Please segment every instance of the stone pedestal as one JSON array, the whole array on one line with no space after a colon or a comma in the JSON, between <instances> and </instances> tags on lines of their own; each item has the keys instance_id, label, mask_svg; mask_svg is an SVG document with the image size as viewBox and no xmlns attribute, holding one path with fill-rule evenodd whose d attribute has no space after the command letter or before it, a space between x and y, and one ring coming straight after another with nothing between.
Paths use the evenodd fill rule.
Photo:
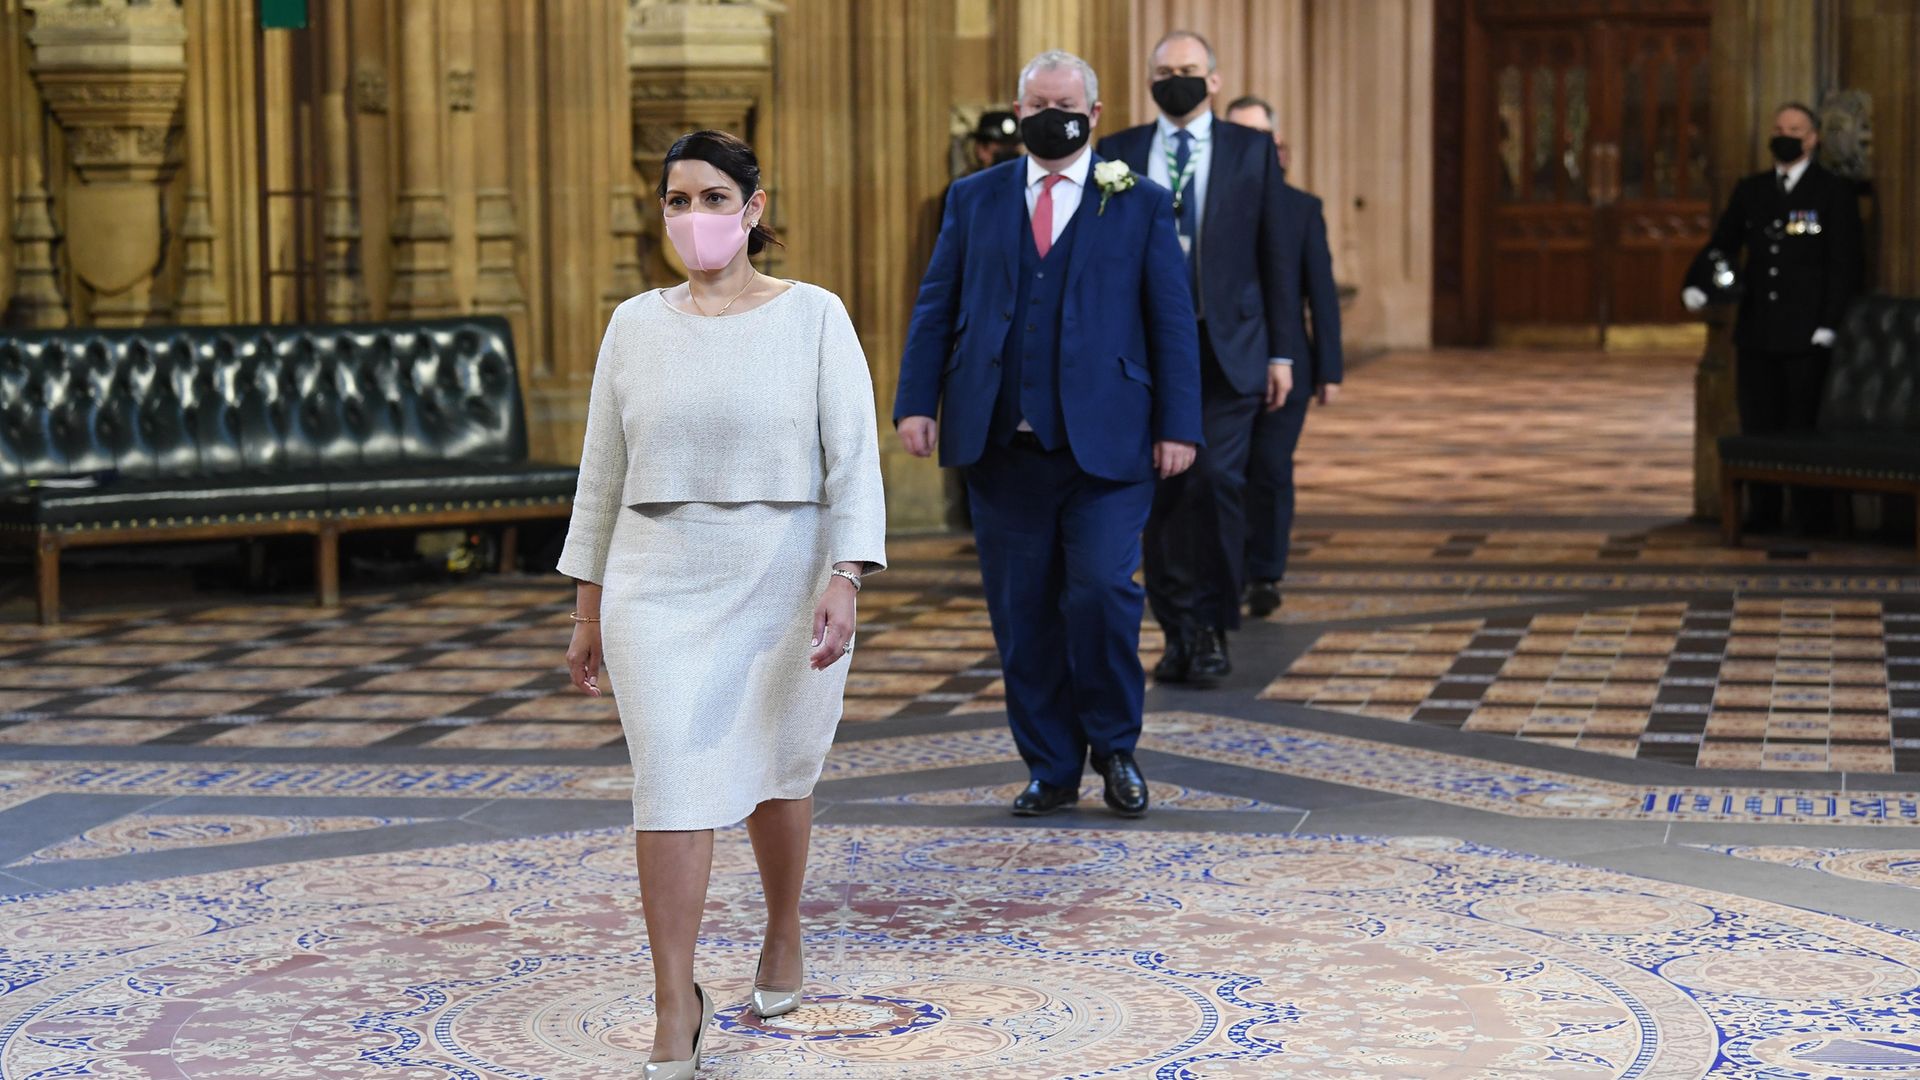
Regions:
<instances>
[{"instance_id":1,"label":"stone pedestal","mask_svg":"<svg viewBox=\"0 0 1920 1080\"><path fill-rule=\"evenodd\" d=\"M28 37L34 52L32 73L52 114L65 132L69 161L78 182L65 190L66 253L74 273L90 292L92 322L106 326L133 325L164 320L172 314L169 302L155 292L156 275L164 258L161 190L180 163L177 123L186 76L185 47L187 32L181 7L170 3L135 3L128 0L46 0L30 5L36 18Z\"/></svg>"}]
</instances>

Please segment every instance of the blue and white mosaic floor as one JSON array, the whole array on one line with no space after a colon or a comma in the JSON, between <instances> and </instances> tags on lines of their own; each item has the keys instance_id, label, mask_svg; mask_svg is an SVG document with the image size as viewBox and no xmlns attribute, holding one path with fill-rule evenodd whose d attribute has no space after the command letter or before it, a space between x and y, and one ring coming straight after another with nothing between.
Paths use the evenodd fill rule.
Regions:
<instances>
[{"instance_id":1,"label":"blue and white mosaic floor","mask_svg":"<svg viewBox=\"0 0 1920 1080\"><path fill-rule=\"evenodd\" d=\"M1235 637L1236 676L1212 691L1154 686L1142 752L1158 805L1142 822L1114 819L1089 784L1078 809L1036 822L1008 818L1003 805L1022 779L970 541L958 536L895 538L893 568L866 589L844 723L822 777L809 893L810 1005L768 1025L740 1011L758 945L760 899L742 834L722 833L699 970L724 1000L709 1076L1060 1080L1920 1079L1920 583L1903 546L1766 538L1735 552L1683 516L1692 457L1687 362L1490 355L1370 364L1341 408L1316 412L1302 455L1302 525L1285 608ZM341 607L111 586L93 564L69 568L70 622L43 629L0 593L0 1079L583 1080L636 1076L649 1048L651 978L625 830L630 782L613 701L573 693L560 664L572 591L553 577L479 578L441 588L349 585ZM1524 456L1511 453L1512 415L1552 416Z\"/></svg>"},{"instance_id":2,"label":"blue and white mosaic floor","mask_svg":"<svg viewBox=\"0 0 1920 1080\"><path fill-rule=\"evenodd\" d=\"M1273 1077L1572 1077L1879 1078L1920 1075L1920 935L1437 837L1357 838L882 827L820 829L808 899L811 1004L786 1019L760 1024L742 1013L762 913L749 851L739 830L721 834L700 967L725 1004L710 1057L712 1077ZM646 951L622 830L267 867L14 901L5 906L0 956L8 1028L0 1066L7 1076L612 1078L637 1073L651 1032Z\"/></svg>"}]
</instances>

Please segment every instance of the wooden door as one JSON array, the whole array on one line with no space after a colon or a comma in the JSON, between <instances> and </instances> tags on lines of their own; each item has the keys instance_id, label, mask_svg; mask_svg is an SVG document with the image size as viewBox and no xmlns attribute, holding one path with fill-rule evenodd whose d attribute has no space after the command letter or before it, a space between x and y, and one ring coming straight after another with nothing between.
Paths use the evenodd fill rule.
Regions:
<instances>
[{"instance_id":1,"label":"wooden door","mask_svg":"<svg viewBox=\"0 0 1920 1080\"><path fill-rule=\"evenodd\" d=\"M1607 4L1592 0L1539 15L1527 4L1503 3L1480 27L1481 55L1468 60L1483 65L1484 152L1467 218L1484 222L1484 318L1497 342L1594 344L1689 320L1678 298L1686 267L1708 234L1707 119L1707 18L1678 3L1667 14L1614 14ZM1621 0L1617 7L1645 7Z\"/></svg>"}]
</instances>

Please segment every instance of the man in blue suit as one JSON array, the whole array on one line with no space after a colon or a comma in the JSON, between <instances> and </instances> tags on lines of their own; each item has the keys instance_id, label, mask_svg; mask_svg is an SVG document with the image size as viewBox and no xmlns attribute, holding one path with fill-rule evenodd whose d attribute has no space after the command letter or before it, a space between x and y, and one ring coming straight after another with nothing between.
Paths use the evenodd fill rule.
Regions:
<instances>
[{"instance_id":1,"label":"man in blue suit","mask_svg":"<svg viewBox=\"0 0 1920 1080\"><path fill-rule=\"evenodd\" d=\"M1028 155L958 181L949 190L939 238L919 291L903 358L893 419L907 450L964 470L989 609L1006 685L1010 726L1031 778L1012 806L1018 816L1044 815L1075 803L1087 759L1105 779L1105 802L1118 813L1136 817L1148 808L1148 789L1133 754L1141 727L1144 674L1138 656L1143 594L1132 578L1156 482L1191 466L1201 439L1198 360L1192 305L1168 191L1100 160L1087 144L1100 114L1097 74L1080 58L1057 50L1035 57L1021 74L1017 110Z\"/></svg>"},{"instance_id":2,"label":"man in blue suit","mask_svg":"<svg viewBox=\"0 0 1920 1080\"><path fill-rule=\"evenodd\" d=\"M1301 332L1308 342L1303 359L1295 362L1293 386L1282 407L1262 414L1256 424L1247 487L1246 597L1249 614L1263 619L1281 606L1279 584L1286 574L1295 504L1292 464L1311 400L1330 406L1338 397L1343 377L1340 310L1321 199L1289 185L1284 188L1286 212L1300 224L1305 311L1301 312ZM1245 96L1228 105L1227 120L1270 134L1279 148L1283 177L1287 165L1285 144L1276 131L1273 106L1256 97Z\"/></svg>"},{"instance_id":3,"label":"man in blue suit","mask_svg":"<svg viewBox=\"0 0 1920 1080\"><path fill-rule=\"evenodd\" d=\"M1190 473L1160 485L1145 538L1147 592L1155 617L1167 633L1167 650L1154 672L1157 682L1212 682L1232 672L1225 634L1238 626L1246 542L1245 487L1256 422L1262 410L1277 410L1291 396L1295 364L1305 356L1300 329L1299 221L1288 213L1276 149L1268 135L1214 119L1211 103L1220 83L1215 54L1204 37L1178 30L1161 39L1150 55L1151 93L1162 114L1158 120L1103 139L1099 150L1174 190L1177 225L1192 277L1202 358L1204 448Z\"/></svg>"}]
</instances>

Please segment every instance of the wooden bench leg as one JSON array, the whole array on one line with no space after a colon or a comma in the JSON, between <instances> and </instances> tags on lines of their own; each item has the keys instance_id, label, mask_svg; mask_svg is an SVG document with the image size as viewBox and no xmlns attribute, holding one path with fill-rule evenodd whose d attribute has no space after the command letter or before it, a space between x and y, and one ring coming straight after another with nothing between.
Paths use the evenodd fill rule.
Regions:
<instances>
[{"instance_id":1,"label":"wooden bench leg","mask_svg":"<svg viewBox=\"0 0 1920 1080\"><path fill-rule=\"evenodd\" d=\"M1721 528L1724 544L1729 547L1739 547L1741 542L1740 508L1740 486L1738 481L1723 468L1721 478Z\"/></svg>"},{"instance_id":2,"label":"wooden bench leg","mask_svg":"<svg viewBox=\"0 0 1920 1080\"><path fill-rule=\"evenodd\" d=\"M318 606L323 607L337 607L340 601L339 579L338 530L333 525L322 525L316 535L315 548L315 581Z\"/></svg>"},{"instance_id":3,"label":"wooden bench leg","mask_svg":"<svg viewBox=\"0 0 1920 1080\"><path fill-rule=\"evenodd\" d=\"M42 531L37 538L35 561L36 565L37 611L39 622L43 625L56 625L60 620L59 547L55 537Z\"/></svg>"},{"instance_id":4,"label":"wooden bench leg","mask_svg":"<svg viewBox=\"0 0 1920 1080\"><path fill-rule=\"evenodd\" d=\"M517 525L509 524L503 527L500 534L497 573L510 574L517 570L518 529Z\"/></svg>"}]
</instances>

